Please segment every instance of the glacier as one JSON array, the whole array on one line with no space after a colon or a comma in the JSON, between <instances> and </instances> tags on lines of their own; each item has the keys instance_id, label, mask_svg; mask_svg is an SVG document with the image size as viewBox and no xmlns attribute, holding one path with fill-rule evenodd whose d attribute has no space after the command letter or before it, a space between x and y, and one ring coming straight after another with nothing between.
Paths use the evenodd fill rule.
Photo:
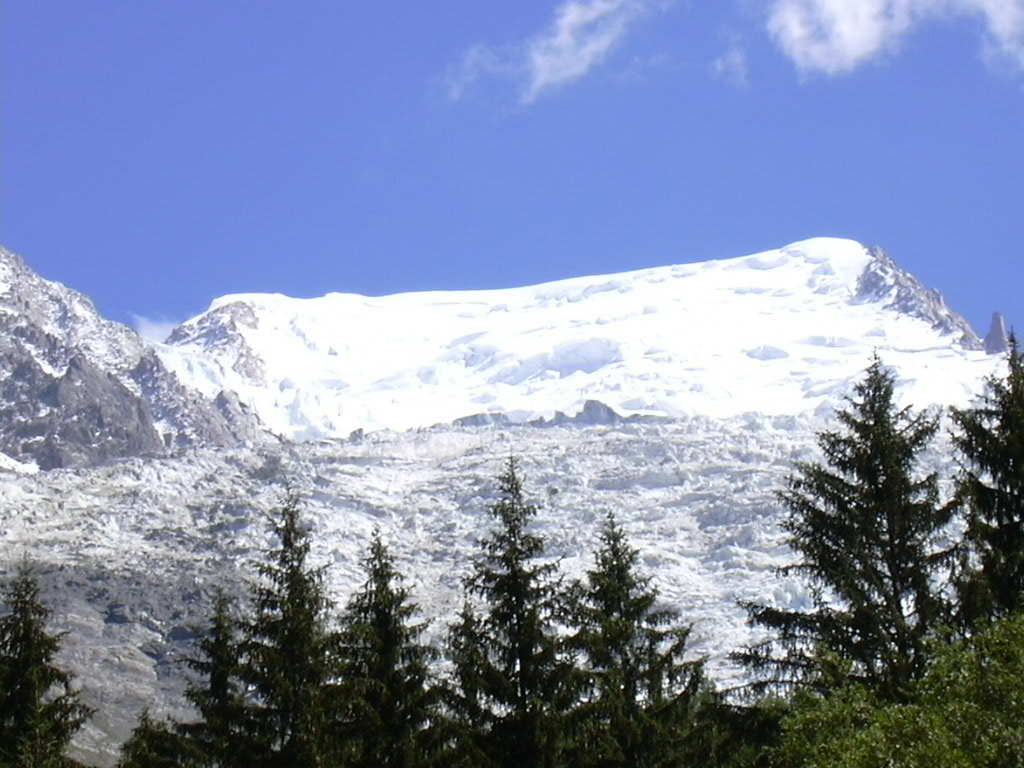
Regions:
<instances>
[{"instance_id":1,"label":"glacier","mask_svg":"<svg viewBox=\"0 0 1024 768\"><path fill-rule=\"evenodd\" d=\"M273 432L291 440L343 437L355 430L408 429L449 422L476 413L503 413L521 421L578 411L586 400L599 400L623 415L706 415L725 418L749 411L770 414L812 413L850 385L875 349L901 373L901 390L916 403L963 404L974 392L977 378L991 371L991 359L968 324L881 252L847 239L816 238L750 256L499 290L411 293L374 298L337 292L310 300L263 294L235 294L215 300L208 311L178 327L157 351L166 366L192 387L211 396L224 389L238 394Z\"/></svg>"}]
</instances>

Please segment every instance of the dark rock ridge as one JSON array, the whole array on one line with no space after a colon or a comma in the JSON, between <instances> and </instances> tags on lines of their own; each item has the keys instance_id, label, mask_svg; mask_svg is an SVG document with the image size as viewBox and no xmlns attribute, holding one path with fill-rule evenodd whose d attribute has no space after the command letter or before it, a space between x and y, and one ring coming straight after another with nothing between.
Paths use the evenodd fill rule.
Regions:
<instances>
[{"instance_id":1,"label":"dark rock ridge","mask_svg":"<svg viewBox=\"0 0 1024 768\"><path fill-rule=\"evenodd\" d=\"M898 266L881 247L868 247L871 260L860 277L854 303L883 302L885 307L925 321L942 334L953 336L965 347L971 349L983 349L983 344L967 319L951 309L938 291L928 288L915 277Z\"/></svg>"},{"instance_id":2,"label":"dark rock ridge","mask_svg":"<svg viewBox=\"0 0 1024 768\"><path fill-rule=\"evenodd\" d=\"M16 459L34 461L41 469L92 465L125 457L178 451L196 445L233 445L265 438L258 421L230 392L210 399L184 386L164 365L155 352L129 327L103 319L87 297L60 284L42 279L14 254L0 248L0 451Z\"/></svg>"},{"instance_id":3,"label":"dark rock ridge","mask_svg":"<svg viewBox=\"0 0 1024 768\"><path fill-rule=\"evenodd\" d=\"M603 425L611 425L623 422L624 418L607 405L599 401L590 399L585 401L582 408L577 414L570 416L557 410L552 419L542 421L542 426L560 426L569 424L590 426Z\"/></svg>"},{"instance_id":4,"label":"dark rock ridge","mask_svg":"<svg viewBox=\"0 0 1024 768\"><path fill-rule=\"evenodd\" d=\"M557 427L569 425L590 426L606 426L624 423L655 422L664 420L654 416L634 414L627 417L622 416L609 406L598 400L588 399L583 404L581 410L571 416L561 411L556 411L550 419L540 417L521 424L512 420L507 414L500 412L478 413L456 419L451 424L456 427L510 427L517 426L540 427Z\"/></svg>"}]
</instances>

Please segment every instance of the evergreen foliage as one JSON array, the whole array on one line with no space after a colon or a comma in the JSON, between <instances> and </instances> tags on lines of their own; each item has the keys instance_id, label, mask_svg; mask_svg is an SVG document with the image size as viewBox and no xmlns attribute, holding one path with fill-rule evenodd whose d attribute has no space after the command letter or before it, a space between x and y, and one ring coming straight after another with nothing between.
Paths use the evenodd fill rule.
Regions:
<instances>
[{"instance_id":1,"label":"evergreen foliage","mask_svg":"<svg viewBox=\"0 0 1024 768\"><path fill-rule=\"evenodd\" d=\"M243 730L257 754L252 764L267 768L322 768L331 764L329 743L338 706L336 694L339 671L337 633L328 630L329 604L324 585L323 570L309 566L309 532L301 524L298 501L290 495L270 526L280 545L267 553L267 561L257 566L261 579L250 588L256 616L243 623L242 664L240 676L246 687L245 693L251 700Z\"/></svg>"},{"instance_id":2,"label":"evergreen foliage","mask_svg":"<svg viewBox=\"0 0 1024 768\"><path fill-rule=\"evenodd\" d=\"M601 546L595 557L595 567L587 573L586 584L579 585L574 620L576 631L572 642L582 654L587 685L585 700L578 712L581 734L574 764L584 766L644 768L680 764L687 746L694 747L695 711L702 695L703 662L682 660L691 628L680 623L677 611L657 607L658 593L648 578L638 574L638 551L630 547L620 526L610 514L600 534Z\"/></svg>"},{"instance_id":3,"label":"evergreen foliage","mask_svg":"<svg viewBox=\"0 0 1024 768\"><path fill-rule=\"evenodd\" d=\"M958 585L964 620L969 624L985 619L1009 615L1024 608L1024 360L1015 337L1011 335L1007 357L1007 375L990 379L979 404L973 408L951 410L955 425L954 442L962 458L963 468L958 484L958 498L967 510L967 546L972 559Z\"/></svg>"},{"instance_id":4,"label":"evergreen foliage","mask_svg":"<svg viewBox=\"0 0 1024 768\"><path fill-rule=\"evenodd\" d=\"M73 689L71 676L56 666L54 660L60 646L60 636L47 633L46 625L51 611L41 603L38 583L30 567L23 562L5 593L7 613L0 618L0 766L7 768L54 768L69 764L63 754L73 736L93 713L82 703L79 692Z\"/></svg>"},{"instance_id":5,"label":"evergreen foliage","mask_svg":"<svg viewBox=\"0 0 1024 768\"><path fill-rule=\"evenodd\" d=\"M936 583L940 561L934 541L951 517L951 508L938 505L937 476L916 477L918 459L938 428L935 418L893 405L894 378L876 356L838 416L842 430L822 432L817 439L826 463L801 463L779 496L790 512L784 526L790 535L789 542L802 560L782 570L802 575L814 589L814 611L796 612L758 604L747 605L751 621L775 633L773 640L736 656L757 671L771 673L766 682L796 684L811 682L827 686L849 678L864 681L886 700L903 700L910 683L924 672L926 638L947 616Z\"/></svg>"},{"instance_id":6,"label":"evergreen foliage","mask_svg":"<svg viewBox=\"0 0 1024 768\"><path fill-rule=\"evenodd\" d=\"M202 751L183 736L178 725L170 720L157 721L153 719L148 710L144 710L139 717L139 721L128 740L121 746L121 756L116 768L197 768L213 764L206 761Z\"/></svg>"},{"instance_id":7,"label":"evergreen foliage","mask_svg":"<svg viewBox=\"0 0 1024 768\"><path fill-rule=\"evenodd\" d=\"M773 697L765 697L751 704L731 704L721 698L714 699L706 706L700 717L700 758L689 763L704 768L715 766L722 768L769 768L771 764L771 752L779 743L783 719L789 713L789 701Z\"/></svg>"},{"instance_id":8,"label":"evergreen foliage","mask_svg":"<svg viewBox=\"0 0 1024 768\"><path fill-rule=\"evenodd\" d=\"M250 747L251 737L245 731L248 721L248 709L240 676L242 669L241 642L238 636L238 623L231 614L231 601L223 591L217 591L214 602L214 609L207 632L200 635L196 643L198 655L186 659L186 665L194 672L199 673L200 679L189 684L185 695L199 713L199 721L182 725L178 729L188 740L193 749L203 756L202 765L209 768L244 768L252 764L255 758Z\"/></svg>"},{"instance_id":9,"label":"evergreen foliage","mask_svg":"<svg viewBox=\"0 0 1024 768\"><path fill-rule=\"evenodd\" d=\"M450 650L456 685L450 701L459 731L458 749L464 764L500 768L550 768L564 764L566 714L573 702L572 665L565 659L563 644L557 633L561 605L556 563L543 563L544 541L527 529L538 508L525 502L516 460L510 458L504 472L498 477L499 499L489 510L498 527L482 544L482 552L466 585L469 594L482 602L480 617L468 605L450 632Z\"/></svg>"},{"instance_id":10,"label":"evergreen foliage","mask_svg":"<svg viewBox=\"0 0 1024 768\"><path fill-rule=\"evenodd\" d=\"M441 724L448 747L447 760L461 768L471 768L493 766L485 748L486 735L492 724L490 705L485 695L488 685L485 679L489 665L486 646L487 640L481 620L468 600L463 605L457 620L449 629L447 657L452 663L452 677L444 692L449 716Z\"/></svg>"},{"instance_id":11,"label":"evergreen foliage","mask_svg":"<svg viewBox=\"0 0 1024 768\"><path fill-rule=\"evenodd\" d=\"M346 710L349 714L345 765L355 768L412 768L427 764L427 726L432 719L437 702L437 690L430 680L428 664L437 655L420 640L427 624L412 622L418 611L394 566L394 562L377 531L363 565L367 580L349 602L342 616L341 651Z\"/></svg>"}]
</instances>

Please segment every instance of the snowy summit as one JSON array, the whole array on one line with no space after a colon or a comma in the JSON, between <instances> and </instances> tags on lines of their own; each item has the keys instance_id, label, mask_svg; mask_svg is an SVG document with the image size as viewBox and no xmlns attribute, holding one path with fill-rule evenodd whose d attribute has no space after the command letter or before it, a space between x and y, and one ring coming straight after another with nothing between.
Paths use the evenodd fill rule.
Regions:
<instances>
[{"instance_id":1,"label":"snowy summit","mask_svg":"<svg viewBox=\"0 0 1024 768\"><path fill-rule=\"evenodd\" d=\"M704 415L723 418L750 411L768 414L800 414L826 406L861 373L874 349L901 373L901 389L917 403L963 403L975 392L977 379L990 371L990 361L968 323L879 250L845 239L817 238L749 256L498 290L412 293L373 297L334 292L311 300L272 294L233 294L214 301L208 311L178 327L158 350L164 364L189 385L211 397L223 390L235 391L273 432L292 439L342 437L357 429L410 429L482 413L501 413L520 421L579 411L587 400L600 400L622 415Z\"/></svg>"}]
</instances>

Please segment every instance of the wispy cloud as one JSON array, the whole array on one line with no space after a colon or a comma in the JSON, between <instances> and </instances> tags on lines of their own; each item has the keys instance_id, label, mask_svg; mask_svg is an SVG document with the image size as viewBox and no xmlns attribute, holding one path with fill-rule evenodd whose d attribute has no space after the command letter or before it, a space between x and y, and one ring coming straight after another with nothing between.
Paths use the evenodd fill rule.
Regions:
<instances>
[{"instance_id":1,"label":"wispy cloud","mask_svg":"<svg viewBox=\"0 0 1024 768\"><path fill-rule=\"evenodd\" d=\"M841 74L897 49L908 33L922 20L935 17L974 16L982 19L986 29L985 52L989 60L1003 62L1024 74L1024 0L772 0L769 8L768 30L779 46L796 64L800 70L808 73Z\"/></svg>"},{"instance_id":2,"label":"wispy cloud","mask_svg":"<svg viewBox=\"0 0 1024 768\"><path fill-rule=\"evenodd\" d=\"M741 0L749 9L755 5L766 10L767 31L784 54L790 58L802 73L836 75L849 72L867 63L895 53L918 25L930 19L971 18L979 22L983 35L982 54L989 63L1024 76L1024 0ZM502 46L478 44L469 48L449 73L445 84L449 100L458 101L474 86L484 80L504 80L517 88L519 104L530 105L545 95L586 77L622 46L639 17L669 8L677 0L560 0L548 25L532 38ZM711 66L715 75L739 88L749 87L750 69L746 46L735 36Z\"/></svg>"},{"instance_id":3,"label":"wispy cloud","mask_svg":"<svg viewBox=\"0 0 1024 768\"><path fill-rule=\"evenodd\" d=\"M608 57L620 44L634 22L648 10L665 5L659 0L567 0L555 9L553 21L542 32L525 42L503 47L476 45L467 50L458 64L449 75L447 85L449 99L456 100L462 98L470 87L480 79L495 77L512 80L518 88L520 104L531 104L546 93L583 78Z\"/></svg>"},{"instance_id":4,"label":"wispy cloud","mask_svg":"<svg viewBox=\"0 0 1024 768\"><path fill-rule=\"evenodd\" d=\"M1010 66L1016 73L1024 73L1024 0L974 0L966 3L985 18L987 30L986 53L991 61Z\"/></svg>"},{"instance_id":5,"label":"wispy cloud","mask_svg":"<svg viewBox=\"0 0 1024 768\"><path fill-rule=\"evenodd\" d=\"M528 79L521 98L524 103L530 103L546 91L579 80L608 56L625 35L629 27L646 7L638 0L570 0L558 8L554 23L544 33L533 40L526 46L526 56Z\"/></svg>"},{"instance_id":6,"label":"wispy cloud","mask_svg":"<svg viewBox=\"0 0 1024 768\"><path fill-rule=\"evenodd\" d=\"M145 339L156 342L164 342L172 332L180 323L172 320L147 318L133 313L131 315L132 323L137 333Z\"/></svg>"},{"instance_id":7,"label":"wispy cloud","mask_svg":"<svg viewBox=\"0 0 1024 768\"><path fill-rule=\"evenodd\" d=\"M712 62L712 71L718 76L738 88L749 88L749 68L746 50L738 39L732 39L726 51Z\"/></svg>"},{"instance_id":8,"label":"wispy cloud","mask_svg":"<svg viewBox=\"0 0 1024 768\"><path fill-rule=\"evenodd\" d=\"M636 54L615 73L614 79L620 86L631 87L648 85L655 76L678 69L678 65L671 56L663 52L647 54Z\"/></svg>"},{"instance_id":9,"label":"wispy cloud","mask_svg":"<svg viewBox=\"0 0 1024 768\"><path fill-rule=\"evenodd\" d=\"M469 47L458 63L449 73L445 84L448 98L452 101L459 101L479 79L490 77L496 77L504 79L516 79L522 68L513 49L501 50L480 44Z\"/></svg>"}]
</instances>

